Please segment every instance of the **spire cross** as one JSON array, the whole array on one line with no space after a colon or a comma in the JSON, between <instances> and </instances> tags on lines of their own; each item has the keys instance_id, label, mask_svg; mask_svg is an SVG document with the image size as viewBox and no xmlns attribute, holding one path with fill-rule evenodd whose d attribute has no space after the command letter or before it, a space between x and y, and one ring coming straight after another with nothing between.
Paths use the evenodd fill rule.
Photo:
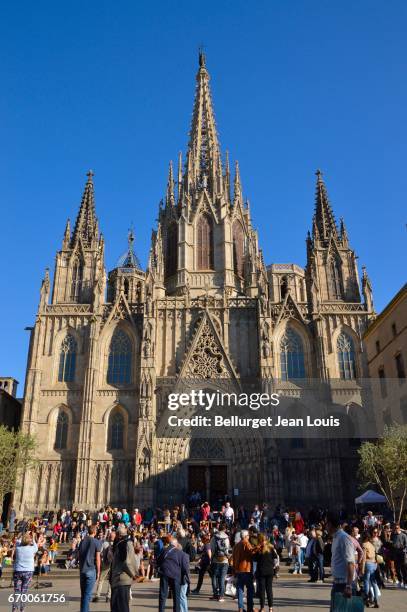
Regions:
<instances>
[{"instance_id":1,"label":"spire cross","mask_svg":"<svg viewBox=\"0 0 407 612\"><path fill-rule=\"evenodd\" d=\"M315 173L318 179L318 181L322 180L322 171L319 169L317 169L317 171Z\"/></svg>"},{"instance_id":2,"label":"spire cross","mask_svg":"<svg viewBox=\"0 0 407 612\"><path fill-rule=\"evenodd\" d=\"M87 175L89 181L91 181L94 175L93 169L92 171L91 169L87 172L86 176Z\"/></svg>"}]
</instances>

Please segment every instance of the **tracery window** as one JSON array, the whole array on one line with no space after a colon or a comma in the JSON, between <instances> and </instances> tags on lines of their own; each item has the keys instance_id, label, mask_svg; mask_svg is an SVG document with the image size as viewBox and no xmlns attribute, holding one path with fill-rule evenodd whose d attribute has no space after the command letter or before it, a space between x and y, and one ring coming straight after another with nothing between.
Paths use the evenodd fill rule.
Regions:
<instances>
[{"instance_id":1,"label":"tracery window","mask_svg":"<svg viewBox=\"0 0 407 612\"><path fill-rule=\"evenodd\" d=\"M61 345L59 362L58 377L58 382L73 382L75 378L76 357L77 351L77 345L75 340L71 334L68 334L63 341Z\"/></svg>"},{"instance_id":2,"label":"tracery window","mask_svg":"<svg viewBox=\"0 0 407 612\"><path fill-rule=\"evenodd\" d=\"M281 375L282 380L300 379L305 377L304 351L302 341L300 337L292 328L288 327L280 342L280 353Z\"/></svg>"},{"instance_id":3,"label":"tracery window","mask_svg":"<svg viewBox=\"0 0 407 612\"><path fill-rule=\"evenodd\" d=\"M175 274L177 270L178 264L177 258L178 254L178 228L176 223L171 223L168 228L167 232L166 245L165 270L165 275L167 278Z\"/></svg>"},{"instance_id":4,"label":"tracery window","mask_svg":"<svg viewBox=\"0 0 407 612\"><path fill-rule=\"evenodd\" d=\"M57 450L62 450L67 448L68 429L69 425L69 420L68 416L65 411L60 411L57 419L56 428L54 448Z\"/></svg>"},{"instance_id":5,"label":"tracery window","mask_svg":"<svg viewBox=\"0 0 407 612\"><path fill-rule=\"evenodd\" d=\"M241 224L239 221L235 221L232 228L233 238L233 253L234 271L238 276L242 277L244 274L244 232Z\"/></svg>"},{"instance_id":6,"label":"tracery window","mask_svg":"<svg viewBox=\"0 0 407 612\"><path fill-rule=\"evenodd\" d=\"M199 218L197 225L197 264L198 270L213 270L214 266L213 259L213 224L211 218L205 214Z\"/></svg>"},{"instance_id":7,"label":"tracery window","mask_svg":"<svg viewBox=\"0 0 407 612\"><path fill-rule=\"evenodd\" d=\"M110 415L109 422L109 427L108 446L109 450L118 450L123 449L124 433L124 419L121 413L116 411Z\"/></svg>"},{"instance_id":8,"label":"tracery window","mask_svg":"<svg viewBox=\"0 0 407 612\"><path fill-rule=\"evenodd\" d=\"M337 340L337 352L339 372L340 378L344 380L351 380L356 378L355 352L352 338L344 332L341 332Z\"/></svg>"},{"instance_id":9,"label":"tracery window","mask_svg":"<svg viewBox=\"0 0 407 612\"><path fill-rule=\"evenodd\" d=\"M78 259L74 264L72 270L71 295L72 301L79 301L81 296L82 285L83 279L83 264Z\"/></svg>"},{"instance_id":10,"label":"tracery window","mask_svg":"<svg viewBox=\"0 0 407 612\"><path fill-rule=\"evenodd\" d=\"M131 381L131 369L132 355L130 339L124 331L119 329L114 332L110 343L108 361L107 382L110 384L129 384Z\"/></svg>"}]
</instances>

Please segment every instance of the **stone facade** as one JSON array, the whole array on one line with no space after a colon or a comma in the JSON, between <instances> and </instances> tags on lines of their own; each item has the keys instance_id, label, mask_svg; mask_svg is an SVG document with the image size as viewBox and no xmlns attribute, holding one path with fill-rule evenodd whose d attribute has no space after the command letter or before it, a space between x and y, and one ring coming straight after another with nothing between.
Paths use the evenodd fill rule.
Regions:
<instances>
[{"instance_id":1,"label":"stone facade","mask_svg":"<svg viewBox=\"0 0 407 612\"><path fill-rule=\"evenodd\" d=\"M407 284L405 284L368 328L364 335L364 342L366 350L369 374L372 379L374 410L378 420L378 426L391 425L392 423L407 424L407 380L406 376L407 368Z\"/></svg>"},{"instance_id":2,"label":"stone facade","mask_svg":"<svg viewBox=\"0 0 407 612\"><path fill-rule=\"evenodd\" d=\"M302 507L316 503L346 503L353 494L349 479L355 460L355 448L344 443L246 440L197 440L157 438L155 425L170 392L181 377L195 376L243 381L255 376L266 386L277 387L281 378L287 393L298 399L302 393L292 378L314 378L326 383L328 395L336 395L333 379L346 379L346 390L337 400L345 409L361 407L359 379L367 374L361 338L373 313L371 286L365 272L360 283L355 253L350 246L343 221L337 226L321 173L317 172L315 215L306 242L306 269L292 263L266 266L252 222L249 202L244 200L238 163L232 177L228 157L221 158L205 59L201 53L188 149L185 161L179 156L177 173L170 164L165 200L160 203L157 229L153 232L147 270L143 272L134 253L132 233L127 250L114 270L107 275L104 266L104 240L99 231L95 209L93 175L89 173L76 223L72 231L68 221L61 249L57 254L52 290L48 270L44 278L28 362L24 407L24 427L38 436L41 462L35 475L27 474L18 492L20 510L65 505L96 507L106 503L143 506L181 501L190 490L199 488L211 498L240 491L234 503L281 502Z\"/></svg>"}]
</instances>

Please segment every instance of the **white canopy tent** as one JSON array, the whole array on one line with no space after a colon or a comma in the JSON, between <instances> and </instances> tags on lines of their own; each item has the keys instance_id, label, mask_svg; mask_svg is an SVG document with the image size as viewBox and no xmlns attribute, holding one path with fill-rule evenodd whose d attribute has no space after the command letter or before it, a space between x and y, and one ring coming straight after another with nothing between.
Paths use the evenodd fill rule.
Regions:
<instances>
[{"instance_id":1,"label":"white canopy tent","mask_svg":"<svg viewBox=\"0 0 407 612\"><path fill-rule=\"evenodd\" d=\"M372 490L368 490L354 500L356 505L361 504L368 504L387 503L386 497Z\"/></svg>"}]
</instances>

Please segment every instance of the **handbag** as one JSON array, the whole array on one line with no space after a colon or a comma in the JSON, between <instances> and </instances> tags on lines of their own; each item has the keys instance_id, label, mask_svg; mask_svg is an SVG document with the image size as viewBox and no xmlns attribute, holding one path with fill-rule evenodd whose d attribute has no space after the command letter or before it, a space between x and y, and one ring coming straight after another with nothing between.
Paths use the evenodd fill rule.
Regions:
<instances>
[{"instance_id":1,"label":"handbag","mask_svg":"<svg viewBox=\"0 0 407 612\"><path fill-rule=\"evenodd\" d=\"M227 576L225 582L226 582L225 589L225 594L234 598L236 595L237 590L236 587L236 581L235 577L230 575L231 576Z\"/></svg>"},{"instance_id":2,"label":"handbag","mask_svg":"<svg viewBox=\"0 0 407 612\"><path fill-rule=\"evenodd\" d=\"M353 596L349 598L342 595L344 594L337 592L334 596L332 612L364 612L364 603L362 598L358 596Z\"/></svg>"}]
</instances>

